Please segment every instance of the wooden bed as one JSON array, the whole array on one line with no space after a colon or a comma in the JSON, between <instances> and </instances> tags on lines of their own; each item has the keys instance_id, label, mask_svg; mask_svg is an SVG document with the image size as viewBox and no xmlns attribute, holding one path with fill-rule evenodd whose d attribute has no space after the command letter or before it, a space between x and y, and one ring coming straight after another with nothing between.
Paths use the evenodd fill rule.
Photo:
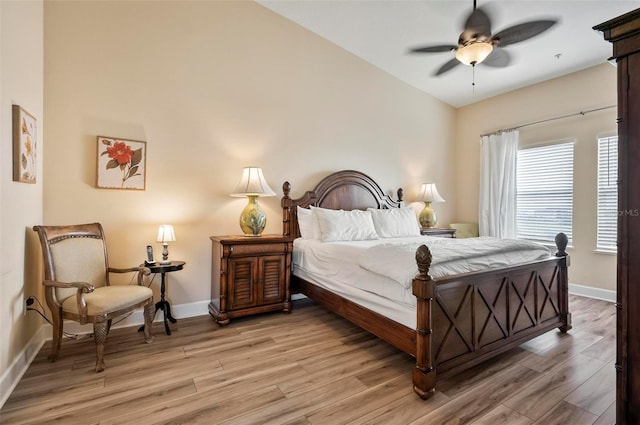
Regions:
<instances>
[{"instance_id":1,"label":"wooden bed","mask_svg":"<svg viewBox=\"0 0 640 425\"><path fill-rule=\"evenodd\" d=\"M549 259L503 268L433 279L428 275L432 255L424 244L417 250L416 257L419 273L413 280L412 288L417 300L417 329L411 329L301 278L296 276L291 277L292 291L299 292L416 358L416 365L413 371L413 389L424 400L435 392L436 377L461 371L510 349L555 328L566 333L571 327L571 315L568 310L568 282L567 269L569 258L566 252L567 238L563 233L556 237L558 252ZM297 206L304 207L314 206L332 209L398 208L402 206L402 190L398 191L399 201L384 194L377 183L363 173L349 170L334 173L326 177L313 189L297 199L290 198L291 185L288 181L283 184L283 234L294 238L300 236L297 221Z\"/></svg>"}]
</instances>

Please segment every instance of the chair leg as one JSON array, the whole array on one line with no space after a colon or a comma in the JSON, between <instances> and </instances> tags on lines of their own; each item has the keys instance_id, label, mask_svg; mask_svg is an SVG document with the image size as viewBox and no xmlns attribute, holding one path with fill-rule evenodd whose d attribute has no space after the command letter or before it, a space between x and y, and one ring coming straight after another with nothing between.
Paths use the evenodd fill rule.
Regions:
<instances>
[{"instance_id":1,"label":"chair leg","mask_svg":"<svg viewBox=\"0 0 640 425\"><path fill-rule=\"evenodd\" d=\"M106 321L101 317L96 317L94 321L94 339L96 346L96 361L95 372L100 372L105 369L105 365L103 357L104 355L104 347L108 331L108 321Z\"/></svg>"},{"instance_id":2,"label":"chair leg","mask_svg":"<svg viewBox=\"0 0 640 425\"><path fill-rule=\"evenodd\" d=\"M144 319L145 323L144 328L144 335L146 343L152 343L155 339L152 334L152 325L156 310L155 311L155 306L152 301L144 306Z\"/></svg>"},{"instance_id":3,"label":"chair leg","mask_svg":"<svg viewBox=\"0 0 640 425\"><path fill-rule=\"evenodd\" d=\"M62 335L63 325L62 316L60 311L56 311L52 309L52 326L53 330L52 341L51 353L48 359L52 362L55 362L59 357L60 352Z\"/></svg>"}]
</instances>

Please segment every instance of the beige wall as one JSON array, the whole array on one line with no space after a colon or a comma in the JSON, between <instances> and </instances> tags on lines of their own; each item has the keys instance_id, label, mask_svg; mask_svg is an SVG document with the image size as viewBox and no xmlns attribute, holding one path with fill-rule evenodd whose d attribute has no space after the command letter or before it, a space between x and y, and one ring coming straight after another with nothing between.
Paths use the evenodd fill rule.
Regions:
<instances>
[{"instance_id":1,"label":"beige wall","mask_svg":"<svg viewBox=\"0 0 640 425\"><path fill-rule=\"evenodd\" d=\"M41 324L39 318L33 313L25 314L25 298L39 289L38 276L32 263L25 259L25 254L33 251L35 239L29 227L42 222L42 197L43 189L42 160L44 139L43 134L43 6L41 1L0 1L0 193L1 197L0 216L0 406L28 360L29 353L23 351ZM37 118L37 147L38 165L37 184L17 183L12 180L12 104L19 104Z\"/></svg>"},{"instance_id":2,"label":"beige wall","mask_svg":"<svg viewBox=\"0 0 640 425\"><path fill-rule=\"evenodd\" d=\"M480 150L479 135L485 133L526 123L616 104L616 69L608 64L599 66L518 90L459 109L457 116L457 150L455 167L458 175L456 196L457 206L455 218L461 221L477 221L478 209L479 154ZM520 146L575 138L574 182L573 248L569 250L572 262L569 272L570 283L615 291L616 256L595 253L596 242L597 172L597 136L616 130L616 108L522 128L520 132Z\"/></svg>"},{"instance_id":3,"label":"beige wall","mask_svg":"<svg viewBox=\"0 0 640 425\"><path fill-rule=\"evenodd\" d=\"M45 110L48 125L45 164L44 220L47 225L99 221L105 226L112 265L122 266L143 261L146 243L154 244L157 256L161 247L154 242L158 224L173 223L178 241L169 247L170 257L188 262L184 270L169 276L168 294L174 305L203 301L210 299L211 235L239 233L238 217L247 200L229 197L240 178L242 166L255 165L263 167L265 177L278 196L261 200L268 215L267 233L282 233L280 199L282 181L290 180L296 197L329 173L343 169L357 169L374 177L390 195L401 185L410 201L423 181L435 181L447 203L438 206L441 223L447 223L455 207L455 173L450 166L454 153L454 109L407 85L319 37L253 2L51 2L45 3ZM96 135L147 141L147 187L145 191L95 189Z\"/></svg>"}]
</instances>

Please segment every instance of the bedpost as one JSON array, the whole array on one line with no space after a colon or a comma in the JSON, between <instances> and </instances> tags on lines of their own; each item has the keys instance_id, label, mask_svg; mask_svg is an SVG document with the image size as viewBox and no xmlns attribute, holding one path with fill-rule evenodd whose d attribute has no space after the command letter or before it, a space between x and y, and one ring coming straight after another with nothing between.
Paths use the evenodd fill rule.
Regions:
<instances>
[{"instance_id":1,"label":"bedpost","mask_svg":"<svg viewBox=\"0 0 640 425\"><path fill-rule=\"evenodd\" d=\"M292 227L291 212L292 200L289 195L290 194L291 186L289 182L285 181L282 186L284 196L281 200L281 206L283 210L283 236L294 236Z\"/></svg>"},{"instance_id":2,"label":"bedpost","mask_svg":"<svg viewBox=\"0 0 640 425\"><path fill-rule=\"evenodd\" d=\"M432 396L435 391L436 374L434 363L432 345L432 305L435 295L435 284L428 272L433 258L427 245L421 245L416 252L416 260L419 273L413 280L413 293L417 299L416 345L416 365L413 371L413 389L422 399L426 399Z\"/></svg>"},{"instance_id":3,"label":"bedpost","mask_svg":"<svg viewBox=\"0 0 640 425\"><path fill-rule=\"evenodd\" d=\"M566 250L568 242L568 237L563 232L556 234L555 241L558 250L555 254L555 256L561 258L559 266L558 285L560 285L559 291L560 297L559 303L560 305L560 318L563 323L564 324L558 328L561 332L565 333L572 328L571 321L571 313L569 312L568 297L568 267L570 264L570 258Z\"/></svg>"}]
</instances>

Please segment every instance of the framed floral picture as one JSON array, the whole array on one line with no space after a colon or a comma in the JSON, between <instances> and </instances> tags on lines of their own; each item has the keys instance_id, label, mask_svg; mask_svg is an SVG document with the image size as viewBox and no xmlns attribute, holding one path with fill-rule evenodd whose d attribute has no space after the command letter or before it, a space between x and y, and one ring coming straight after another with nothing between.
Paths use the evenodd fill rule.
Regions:
<instances>
[{"instance_id":1,"label":"framed floral picture","mask_svg":"<svg viewBox=\"0 0 640 425\"><path fill-rule=\"evenodd\" d=\"M18 105L12 105L13 149L13 181L27 183L35 184L37 175L37 122L35 117Z\"/></svg>"},{"instance_id":2,"label":"framed floral picture","mask_svg":"<svg viewBox=\"0 0 640 425\"><path fill-rule=\"evenodd\" d=\"M97 136L97 188L114 189L145 190L146 170L146 142L108 137Z\"/></svg>"}]
</instances>

